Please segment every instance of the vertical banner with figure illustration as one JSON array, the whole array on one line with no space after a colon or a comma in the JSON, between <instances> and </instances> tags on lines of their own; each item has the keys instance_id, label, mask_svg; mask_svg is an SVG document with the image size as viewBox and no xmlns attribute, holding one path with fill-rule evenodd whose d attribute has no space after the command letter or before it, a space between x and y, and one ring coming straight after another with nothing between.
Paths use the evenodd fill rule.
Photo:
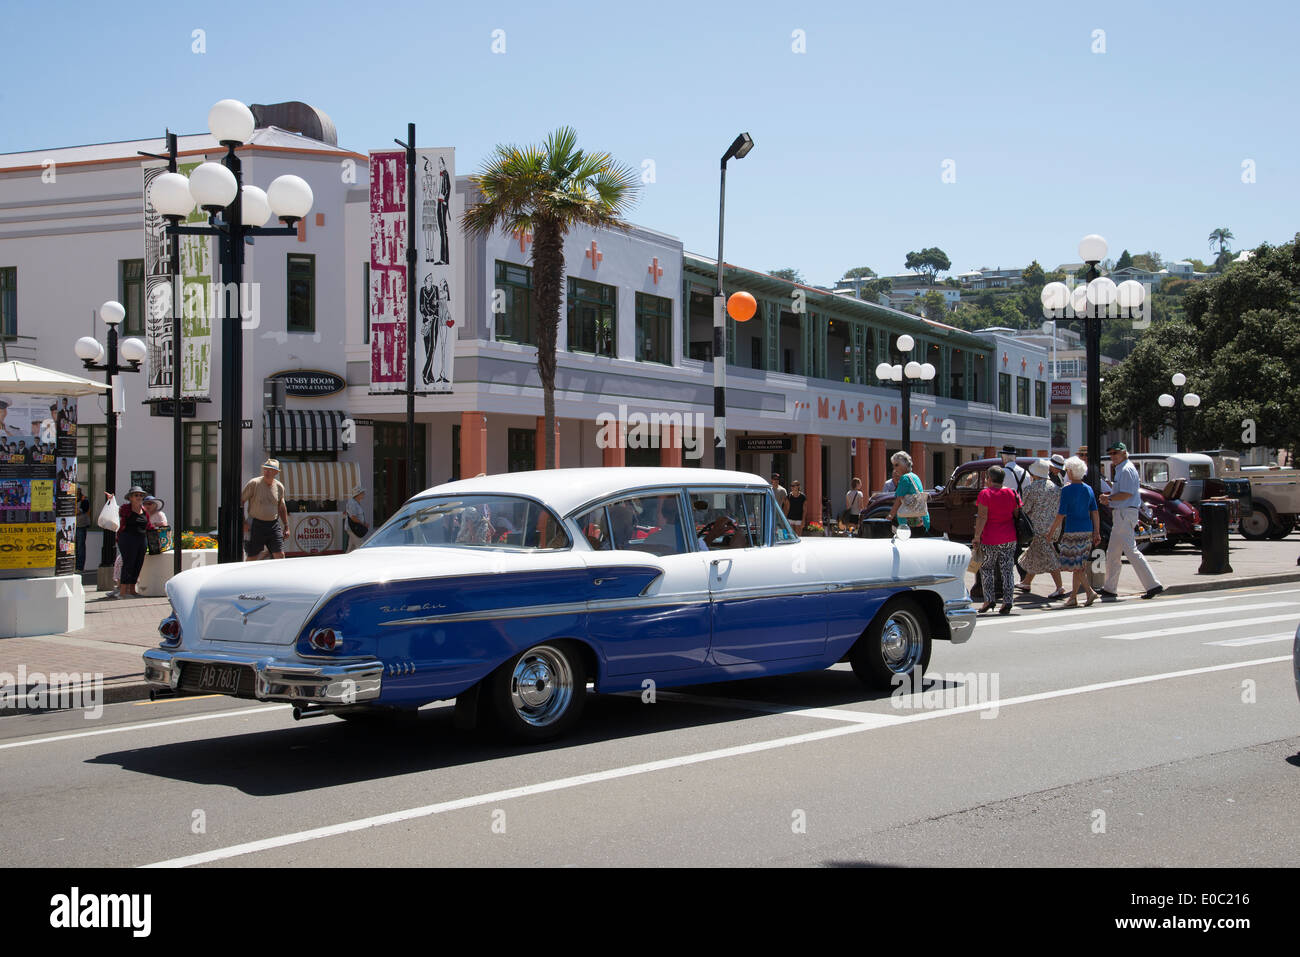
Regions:
<instances>
[{"instance_id":1,"label":"vertical banner with figure illustration","mask_svg":"<svg viewBox=\"0 0 1300 957\"><path fill-rule=\"evenodd\" d=\"M76 450L76 399L65 396L6 394L0 395L0 577L21 577L71 573L75 560Z\"/></svg>"},{"instance_id":2,"label":"vertical banner with figure illustration","mask_svg":"<svg viewBox=\"0 0 1300 957\"><path fill-rule=\"evenodd\" d=\"M408 232L406 151L371 151L369 165L370 187L370 281L371 393L405 392L407 340L407 254Z\"/></svg>"},{"instance_id":3,"label":"vertical banner with figure illustration","mask_svg":"<svg viewBox=\"0 0 1300 957\"><path fill-rule=\"evenodd\" d=\"M148 395L150 400L173 399L173 344L172 317L174 313L172 281L171 243L165 231L166 221L153 207L149 199L150 186L155 178L168 170L165 163L144 164L145 283L145 341L148 348ZM211 237L182 236L179 243L181 284L182 346L182 396L186 398L207 398L210 390L213 253ZM207 222L207 213L197 208L184 222L201 225ZM178 171L187 177L200 163L178 164Z\"/></svg>"},{"instance_id":4,"label":"vertical banner with figure illustration","mask_svg":"<svg viewBox=\"0 0 1300 957\"><path fill-rule=\"evenodd\" d=\"M416 150L416 181L418 192L416 250L416 272L418 338L416 345L417 368L414 386L419 393L448 393L452 391L454 356L459 324L457 320L463 309L458 280L461 265L459 211L456 207L454 147Z\"/></svg>"}]
</instances>

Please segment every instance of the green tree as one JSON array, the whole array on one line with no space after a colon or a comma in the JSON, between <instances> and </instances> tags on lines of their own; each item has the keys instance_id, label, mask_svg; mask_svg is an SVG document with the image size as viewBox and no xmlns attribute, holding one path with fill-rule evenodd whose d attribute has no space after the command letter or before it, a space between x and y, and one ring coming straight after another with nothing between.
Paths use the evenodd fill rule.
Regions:
<instances>
[{"instance_id":1,"label":"green tree","mask_svg":"<svg viewBox=\"0 0 1300 957\"><path fill-rule=\"evenodd\" d=\"M1128 250L1124 249L1116 264L1116 269L1123 269L1133 265L1133 259Z\"/></svg>"},{"instance_id":2,"label":"green tree","mask_svg":"<svg viewBox=\"0 0 1300 957\"><path fill-rule=\"evenodd\" d=\"M905 263L905 268L926 276L930 285L934 285L936 274L951 269L951 262L948 256L938 247L929 247L924 249L907 253Z\"/></svg>"},{"instance_id":3,"label":"green tree","mask_svg":"<svg viewBox=\"0 0 1300 957\"><path fill-rule=\"evenodd\" d=\"M564 126L550 134L541 146L498 145L479 173L469 178L482 197L467 207L461 221L468 235L483 236L499 229L505 232L528 231L534 236L531 251L538 322L537 366L543 389L545 424L545 460L550 468L557 467L554 443L556 346L565 269L563 246L568 230L578 226L627 230L631 225L623 218L635 201L640 179L631 168L617 163L610 154L580 150L576 130Z\"/></svg>"},{"instance_id":4,"label":"green tree","mask_svg":"<svg viewBox=\"0 0 1300 957\"><path fill-rule=\"evenodd\" d=\"M876 277L877 273L869 266L860 266L849 269L845 272L842 278L846 280L872 278Z\"/></svg>"},{"instance_id":5,"label":"green tree","mask_svg":"<svg viewBox=\"0 0 1300 957\"><path fill-rule=\"evenodd\" d=\"M806 284L803 275L796 269L792 267L770 270L768 275L781 279L800 284Z\"/></svg>"},{"instance_id":6,"label":"green tree","mask_svg":"<svg viewBox=\"0 0 1300 957\"><path fill-rule=\"evenodd\" d=\"M1164 267L1164 263L1159 253L1152 251L1138 254L1131 257L1131 264L1136 267L1154 272L1157 272Z\"/></svg>"},{"instance_id":7,"label":"green tree","mask_svg":"<svg viewBox=\"0 0 1300 957\"><path fill-rule=\"evenodd\" d=\"M946 300L942 292L933 289L928 291L920 298L924 316L928 319L939 322L947 322L948 309Z\"/></svg>"},{"instance_id":8,"label":"green tree","mask_svg":"<svg viewBox=\"0 0 1300 957\"><path fill-rule=\"evenodd\" d=\"M1101 398L1101 418L1106 427L1138 427L1145 435L1154 435L1173 422L1173 412L1158 406L1158 395L1170 391L1170 377L1181 370L1193 386L1200 382L1200 364L1194 344L1194 330L1187 324L1177 322L1153 323L1151 329L1135 341L1132 350L1122 362L1106 369ZM1119 337L1131 334L1127 323L1115 321L1106 323L1105 331L1116 336L1116 346L1103 352L1124 351Z\"/></svg>"},{"instance_id":9,"label":"green tree","mask_svg":"<svg viewBox=\"0 0 1300 957\"><path fill-rule=\"evenodd\" d=\"M1046 282L1046 274L1040 264L1034 259L1022 272L1022 278L1026 286L1035 291L1040 291L1042 287Z\"/></svg>"},{"instance_id":10,"label":"green tree","mask_svg":"<svg viewBox=\"0 0 1300 957\"><path fill-rule=\"evenodd\" d=\"M1227 241L1231 239L1235 238L1229 228L1225 227L1218 227L1209 234L1208 239L1210 248L1214 247L1218 243L1220 258L1227 248Z\"/></svg>"}]
</instances>

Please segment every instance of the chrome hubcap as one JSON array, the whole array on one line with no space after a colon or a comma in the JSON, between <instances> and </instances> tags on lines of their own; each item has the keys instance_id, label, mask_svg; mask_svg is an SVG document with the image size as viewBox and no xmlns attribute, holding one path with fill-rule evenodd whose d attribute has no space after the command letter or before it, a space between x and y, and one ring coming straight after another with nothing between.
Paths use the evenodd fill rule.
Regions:
<instances>
[{"instance_id":1,"label":"chrome hubcap","mask_svg":"<svg viewBox=\"0 0 1300 957\"><path fill-rule=\"evenodd\" d=\"M900 674L910 673L921 660L924 646L924 638L920 623L909 611L896 611L887 619L882 630L881 641L882 656L886 665L892 672Z\"/></svg>"},{"instance_id":2,"label":"chrome hubcap","mask_svg":"<svg viewBox=\"0 0 1300 957\"><path fill-rule=\"evenodd\" d=\"M515 664L510 686L512 705L521 719L533 726L546 726L559 719L566 711L573 695L573 676L567 660L561 652L549 646L538 646L525 653Z\"/></svg>"}]
</instances>

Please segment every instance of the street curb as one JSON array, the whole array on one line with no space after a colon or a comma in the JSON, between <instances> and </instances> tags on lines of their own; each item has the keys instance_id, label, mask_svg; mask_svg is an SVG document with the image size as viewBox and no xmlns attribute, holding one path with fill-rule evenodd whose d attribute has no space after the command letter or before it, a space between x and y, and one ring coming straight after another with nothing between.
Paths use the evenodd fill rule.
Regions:
<instances>
[{"instance_id":1,"label":"street curb","mask_svg":"<svg viewBox=\"0 0 1300 957\"><path fill-rule=\"evenodd\" d=\"M141 680L126 681L106 682L103 688L103 694L97 704L104 705L130 702L150 699L151 686ZM75 710L61 707L40 707L34 708L25 705L0 710L0 718L7 716L46 714ZM80 694L80 686L72 686L67 690L67 694Z\"/></svg>"},{"instance_id":2,"label":"street curb","mask_svg":"<svg viewBox=\"0 0 1300 957\"><path fill-rule=\"evenodd\" d=\"M1166 586L1162 594L1169 595L1186 594L1207 591L1259 586L1295 582L1300 582L1300 571L1268 575L1259 575L1238 577L1222 576L1208 577L1203 581Z\"/></svg>"}]
</instances>

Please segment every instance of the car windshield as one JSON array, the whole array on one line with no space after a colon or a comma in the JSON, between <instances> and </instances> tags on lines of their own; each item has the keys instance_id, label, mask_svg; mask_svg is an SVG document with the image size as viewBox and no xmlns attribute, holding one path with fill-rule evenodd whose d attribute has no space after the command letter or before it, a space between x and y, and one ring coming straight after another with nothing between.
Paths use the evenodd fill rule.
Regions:
<instances>
[{"instance_id":1,"label":"car windshield","mask_svg":"<svg viewBox=\"0 0 1300 957\"><path fill-rule=\"evenodd\" d=\"M569 548L570 541L562 525L552 512L535 501L511 496L484 494L433 496L410 501L361 547L424 546L486 547L538 550Z\"/></svg>"}]
</instances>

